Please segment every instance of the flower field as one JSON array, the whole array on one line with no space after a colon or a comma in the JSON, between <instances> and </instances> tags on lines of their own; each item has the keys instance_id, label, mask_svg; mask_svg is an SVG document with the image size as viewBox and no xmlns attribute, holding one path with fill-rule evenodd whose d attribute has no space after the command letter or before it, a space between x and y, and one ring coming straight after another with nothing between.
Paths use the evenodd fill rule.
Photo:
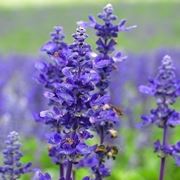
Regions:
<instances>
[{"instance_id":1,"label":"flower field","mask_svg":"<svg viewBox=\"0 0 180 180\"><path fill-rule=\"evenodd\" d=\"M179 2L162 0L152 1L129 0L125 1L111 0L90 1L70 0L37 1L31 0L24 1L14 0L2 1L0 3L0 153L0 180L82 180L180 180L180 103L179 99L180 91L180 25L178 19L180 17Z\"/></svg>"}]
</instances>

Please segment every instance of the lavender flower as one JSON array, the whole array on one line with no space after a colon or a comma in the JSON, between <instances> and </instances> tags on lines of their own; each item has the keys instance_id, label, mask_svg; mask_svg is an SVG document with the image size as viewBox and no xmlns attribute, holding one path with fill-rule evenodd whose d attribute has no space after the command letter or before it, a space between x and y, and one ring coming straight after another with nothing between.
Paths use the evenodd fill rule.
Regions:
<instances>
[{"instance_id":1,"label":"lavender flower","mask_svg":"<svg viewBox=\"0 0 180 180\"><path fill-rule=\"evenodd\" d=\"M98 18L102 20L103 24L102 25L97 22L94 17L90 16L89 17L90 22L83 22L81 21L77 23L85 27L89 27L94 29L96 32L97 37L98 35L98 40L96 41L98 54L95 59L95 66L98 70L100 75L101 75L101 80L99 84L99 88L101 92L102 93L106 93L103 91L107 91L109 84L109 79L111 71L114 69L115 65L116 62L120 62L127 57L123 56L121 52L116 53L113 57L112 55L115 50L115 45L118 43L114 40L118 37L118 33L122 31L127 31L131 29L136 27L137 26L125 27L126 21L127 20L121 20L119 24L116 25L115 26L113 22L118 18L113 14L113 8L111 4L107 4L104 8L102 13L98 13Z\"/></svg>"},{"instance_id":2,"label":"lavender flower","mask_svg":"<svg viewBox=\"0 0 180 180\"><path fill-rule=\"evenodd\" d=\"M51 32L51 40L49 41L44 45L43 46L41 49L41 50L46 52L47 54L52 55L58 56L59 55L59 56L61 55L57 53L61 50L67 46L66 43L63 42L64 37L65 37L63 33L62 32L63 30L61 26L56 26L55 25L54 30L55 31Z\"/></svg>"},{"instance_id":3,"label":"lavender flower","mask_svg":"<svg viewBox=\"0 0 180 180\"><path fill-rule=\"evenodd\" d=\"M39 70L39 81L46 87L47 91L44 93L45 97L49 99L49 103L50 109L40 112L39 121L49 125L52 129L52 133L48 137L48 141L50 145L49 154L52 159L55 163L60 165L60 175L61 179L65 178L69 180L72 178L72 173L73 165L77 163L84 156L90 153L94 147L90 147L86 144L85 140L93 137L87 129L89 129L91 125L89 113L91 108L91 103L96 93L95 88L96 88L95 84L99 81L99 76L93 68L92 60L90 54L91 50L90 46L85 41L87 35L84 28L78 27L76 33L73 35L74 41L70 46L65 45L56 47L52 46L51 53L46 49L47 44L45 44L43 49L49 55L53 62L45 63L41 63L36 66ZM49 49L49 42L48 47Z\"/></svg>"},{"instance_id":4,"label":"lavender flower","mask_svg":"<svg viewBox=\"0 0 180 180\"><path fill-rule=\"evenodd\" d=\"M127 31L136 26L129 27L125 27L126 20L122 20L119 24L115 25L114 22L117 18L113 13L113 8L111 4L109 4L104 7L103 12L98 14L98 18L103 21L103 24L99 24L94 17L90 16L89 17L90 22L84 22L80 21L79 24L85 27L89 27L95 29L98 39L96 42L98 54L92 54L94 57L94 67L98 73L100 77L100 81L96 85L98 92L94 97L94 101L91 103L93 107L91 111L91 116L90 121L100 138L100 143L96 150L98 157L99 164L91 168L95 174L97 180L99 180L106 176L108 176L110 173L103 170L100 172L102 168L106 168L104 164L106 158L110 156L106 155L109 153L114 158L117 153L117 148L113 145L105 145L105 138L109 136L113 137L117 137L117 131L114 129L117 129L119 125L119 119L118 114L122 114L121 110L117 108L110 103L110 92L109 94L110 78L111 73L115 68L115 64L121 61L126 58L121 52L114 54L115 48L116 43L115 39L118 37L118 33L122 31ZM107 152L110 146L110 152L112 153ZM111 151L112 149L116 149L116 151Z\"/></svg>"},{"instance_id":5,"label":"lavender flower","mask_svg":"<svg viewBox=\"0 0 180 180\"><path fill-rule=\"evenodd\" d=\"M157 106L157 108L151 110L151 114L147 116L142 116L142 123L138 124L142 127L143 126L147 126L153 123L157 125L159 127L163 129L163 137L162 144L159 140L154 143L155 152L159 153L161 158L161 162L160 175L159 180L163 180L164 176L164 170L166 157L167 155L171 155L175 158L177 166L178 164L179 166L179 143L173 146L168 144L168 127L174 127L180 124L180 113L175 111L174 109L170 108L170 105L174 104L177 98L180 94L180 84L178 80L176 80L175 72L175 68L174 67L171 59L170 56L164 56L162 63L159 69L159 71L155 78L156 79L151 79L149 82L149 86L140 86L140 91L144 93L155 97Z\"/></svg>"},{"instance_id":6,"label":"lavender flower","mask_svg":"<svg viewBox=\"0 0 180 180\"><path fill-rule=\"evenodd\" d=\"M20 161L23 155L21 151L20 150L21 145L19 141L19 136L17 132L13 131L8 136L6 142L5 140L6 146L6 147L3 152L4 160L4 165L2 166L0 166L0 170L1 178L4 180L14 180L19 179L21 175L27 173L31 172L30 166L31 168L31 163L23 164Z\"/></svg>"},{"instance_id":7,"label":"lavender flower","mask_svg":"<svg viewBox=\"0 0 180 180\"><path fill-rule=\"evenodd\" d=\"M129 27L125 27L126 20L121 20L120 24L114 25L114 21L118 18L113 14L113 8L111 4L109 4L104 7L103 12L98 15L99 19L103 21L102 25L97 22L94 17L90 16L89 18L90 22L77 22L83 26L88 27L95 29L98 40L96 41L98 54L95 55L94 66L100 77L100 81L96 85L99 94L94 97L94 102L92 103L94 107L93 111L94 115L91 119L91 122L94 126L100 137L101 144L103 144L104 136L110 132L114 125L118 127L119 121L118 115L119 110L110 103L111 98L110 97L109 89L110 83L110 75L114 68L116 63L121 61L125 58L120 51L114 55L115 47L116 43L115 39L118 37L118 33L122 31L127 31L136 26Z\"/></svg>"}]
</instances>

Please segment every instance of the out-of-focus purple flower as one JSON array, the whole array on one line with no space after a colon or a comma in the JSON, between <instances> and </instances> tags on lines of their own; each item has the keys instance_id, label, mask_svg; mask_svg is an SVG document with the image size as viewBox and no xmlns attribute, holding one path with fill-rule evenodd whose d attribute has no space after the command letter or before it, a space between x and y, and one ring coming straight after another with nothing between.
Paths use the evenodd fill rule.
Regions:
<instances>
[{"instance_id":1,"label":"out-of-focus purple flower","mask_svg":"<svg viewBox=\"0 0 180 180\"><path fill-rule=\"evenodd\" d=\"M89 176L87 176L82 179L84 180L91 180Z\"/></svg>"},{"instance_id":2,"label":"out-of-focus purple flower","mask_svg":"<svg viewBox=\"0 0 180 180\"><path fill-rule=\"evenodd\" d=\"M21 151L20 150L21 145L19 141L19 136L17 132L13 131L8 136L6 142L5 140L6 146L6 147L3 151L4 161L4 165L2 166L0 166L0 170L1 178L4 179L16 180L17 179L23 174L31 172L31 163L23 164L20 161L23 155Z\"/></svg>"},{"instance_id":3,"label":"out-of-focus purple flower","mask_svg":"<svg viewBox=\"0 0 180 180\"><path fill-rule=\"evenodd\" d=\"M170 126L175 126L179 124L179 113L174 110L169 108L169 105L174 104L176 99L179 95L178 92L180 87L180 83L176 79L175 73L174 71L175 69L169 56L165 56L162 61L162 65L160 66L159 71L155 79L150 80L148 86L140 86L140 88L141 92L152 95L156 98L157 108L151 110L151 114L148 116L142 116L143 122L141 122L145 125L148 125L152 123L156 123L159 127Z\"/></svg>"},{"instance_id":4,"label":"out-of-focus purple flower","mask_svg":"<svg viewBox=\"0 0 180 180\"><path fill-rule=\"evenodd\" d=\"M52 180L51 176L47 173L44 173L39 170L37 170L36 169L35 174L32 180Z\"/></svg>"},{"instance_id":5,"label":"out-of-focus purple flower","mask_svg":"<svg viewBox=\"0 0 180 180\"><path fill-rule=\"evenodd\" d=\"M16 54L10 54L6 56L2 56L2 62L0 66L0 95L1 99L0 106L1 132L0 139L4 140L4 139L10 131L17 131L21 133L25 137L35 135L39 138L43 137L42 133L43 127L39 128L38 124L35 123L33 119L33 114L41 109L45 107L43 98L42 93L42 88L34 82L32 75L35 71L34 67L34 63L37 59L37 57L28 55Z\"/></svg>"},{"instance_id":6,"label":"out-of-focus purple flower","mask_svg":"<svg viewBox=\"0 0 180 180\"><path fill-rule=\"evenodd\" d=\"M176 165L179 166L180 166L180 141L179 141L174 145L172 146L173 150L172 152L172 156L173 156L176 162Z\"/></svg>"},{"instance_id":7,"label":"out-of-focus purple flower","mask_svg":"<svg viewBox=\"0 0 180 180\"><path fill-rule=\"evenodd\" d=\"M180 141L179 141L174 145L165 145L161 144L159 140L157 140L154 144L154 148L155 152L157 152L160 157L164 157L168 155L172 156L175 160L177 166L180 166Z\"/></svg>"},{"instance_id":8,"label":"out-of-focus purple flower","mask_svg":"<svg viewBox=\"0 0 180 180\"><path fill-rule=\"evenodd\" d=\"M62 49L67 47L66 43L63 42L64 36L62 27L58 26L56 26L55 25L54 30L55 31L51 32L50 36L51 34L51 40L47 42L47 43L42 46L41 50L46 52L47 54L57 56L61 54L58 54L58 51L62 50Z\"/></svg>"},{"instance_id":9,"label":"out-of-focus purple flower","mask_svg":"<svg viewBox=\"0 0 180 180\"><path fill-rule=\"evenodd\" d=\"M176 164L179 165L179 152L178 154L179 147L179 143L173 146L168 144L168 127L174 127L178 125L179 125L179 121L180 113L175 111L174 109L170 108L170 105L174 104L176 100L179 96L180 81L176 79L175 71L175 67L173 65L172 60L170 56L166 55L163 59L159 68L159 70L155 78L150 80L149 81L149 85L147 86L141 86L140 91L155 97L157 108L151 110L150 115L146 116L142 116L142 123L139 124L140 127L147 126L154 123L155 124L159 127L163 129L163 133L162 144L159 140L154 143L154 151L157 152L161 159L161 163L159 177L160 180L163 180L164 175L164 171L166 156L170 155L174 157L176 161Z\"/></svg>"}]
</instances>

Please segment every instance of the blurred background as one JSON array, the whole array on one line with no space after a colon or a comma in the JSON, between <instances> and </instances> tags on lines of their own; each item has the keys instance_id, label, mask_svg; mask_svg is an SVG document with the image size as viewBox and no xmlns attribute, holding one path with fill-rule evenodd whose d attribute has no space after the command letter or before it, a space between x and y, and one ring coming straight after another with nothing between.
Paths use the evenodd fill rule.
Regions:
<instances>
[{"instance_id":1,"label":"blurred background","mask_svg":"<svg viewBox=\"0 0 180 180\"><path fill-rule=\"evenodd\" d=\"M3 141L8 133L12 130L18 131L22 137L24 157L22 161L33 161L35 167L40 167L45 171L52 173L54 179L57 179L58 170L56 168L48 157L47 146L44 142L44 136L43 132L45 128L35 122L33 117L36 113L45 108L46 102L42 96L43 88L34 81L34 64L42 58L39 49L49 38L49 33L55 25L59 25L63 26L68 44L72 42L71 34L76 30L76 21L82 20L87 21L90 14L96 16L108 2L114 6L114 13L121 19L128 19L128 25L137 25L138 27L131 32L121 33L118 39L118 49L122 50L128 55L128 59L120 64L119 69L113 73L112 78L111 91L113 103L123 108L124 112L122 119L119 143L121 147L119 155L115 162L108 163L112 169L112 175L108 180L154 180L158 178L160 159L153 152L153 142L161 137L162 131L156 127L139 130L135 129L136 123L140 121L140 115L148 112L154 106L153 99L145 96L138 92L138 86L142 84L146 84L149 77L153 77L161 60L164 55L169 54L172 58L176 67L177 73L177 77L180 78L180 13L179 9L180 5L180 0L91 0L0 0L0 150L4 147ZM166 169L166 180L180 180L180 170L175 165L173 160L169 158ZM169 137L170 143L174 143L180 139L180 128L176 128L171 131ZM88 29L89 38L88 41L95 48L95 35ZM82 169L77 172L77 179L79 180L88 173ZM180 111L180 101L173 107ZM25 176L22 179L28 180L30 178Z\"/></svg>"}]
</instances>

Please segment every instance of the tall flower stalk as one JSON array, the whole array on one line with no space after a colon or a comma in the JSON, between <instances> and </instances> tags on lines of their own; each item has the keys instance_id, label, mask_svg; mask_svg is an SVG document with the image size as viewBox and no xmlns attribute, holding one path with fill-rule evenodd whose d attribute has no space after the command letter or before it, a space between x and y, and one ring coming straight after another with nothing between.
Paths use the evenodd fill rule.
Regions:
<instances>
[{"instance_id":1,"label":"tall flower stalk","mask_svg":"<svg viewBox=\"0 0 180 180\"><path fill-rule=\"evenodd\" d=\"M26 164L21 163L20 160L23 156L22 152L20 150L21 145L19 141L19 136L17 132L13 131L8 135L6 142L5 140L6 147L3 151L4 161L4 165L2 166L0 166L0 175L2 180L16 180L20 178L21 176L22 175L31 172L31 164L30 162Z\"/></svg>"},{"instance_id":2,"label":"tall flower stalk","mask_svg":"<svg viewBox=\"0 0 180 180\"><path fill-rule=\"evenodd\" d=\"M90 17L90 23L80 22L75 34L73 34L74 42L69 45L63 42L64 36L61 27L57 26L51 34L51 39L42 47L42 51L46 52L50 58L49 62L44 62L38 63L36 67L39 71L38 79L44 86L47 90L44 94L49 100L49 109L41 112L38 120L50 126L52 130L48 136L49 150L49 155L55 163L60 166L60 180L69 180L74 179L73 172L76 167L90 167L94 175L85 177L84 179L90 179L101 180L105 177L110 175L110 170L106 167L105 160L110 158L114 159L119 149L111 141L118 136L117 130L119 126L119 117L122 113L121 110L112 105L111 102L109 87L110 83L110 76L117 62L121 62L125 58L120 51L115 53L116 38L118 37L118 32L125 31L135 27L125 27L126 20L122 20L118 25L113 24L117 17L113 13L113 8L109 3L98 16L103 21L102 25L96 22L94 18ZM96 41L98 54L92 52L90 45L85 42L87 35L84 28L89 26L95 29L98 40ZM87 145L86 141L93 136L92 131L95 131L99 137L99 143L91 146Z\"/></svg>"},{"instance_id":3,"label":"tall flower stalk","mask_svg":"<svg viewBox=\"0 0 180 180\"><path fill-rule=\"evenodd\" d=\"M116 138L118 133L117 130L119 126L119 115L122 115L122 111L111 104L111 100L109 88L110 86L110 78L111 72L116 68L116 63L121 61L126 58L121 52L115 52L115 45L117 44L116 39L118 37L118 33L122 31L128 31L136 26L125 27L126 20L121 20L119 24L115 24L114 22L117 18L113 13L113 8L111 4L109 4L104 7L103 12L99 13L98 18L104 23L100 24L93 18L95 17L89 16L89 22L78 21L78 24L84 27L89 27L95 30L96 34L98 38L96 42L97 48L96 47L97 53L91 54L94 58L94 67L98 73L100 77L100 81L96 84L97 92L98 90L98 95L93 103L92 115L90 120L92 124L94 131L98 134L99 138L99 144L96 149L96 154L98 155L98 159L99 163L92 167L94 173L97 180L101 180L106 176L110 176L110 172L105 166L105 162L106 158L112 158L114 159L118 151L118 147L109 142L105 140L110 138Z\"/></svg>"},{"instance_id":4,"label":"tall flower stalk","mask_svg":"<svg viewBox=\"0 0 180 180\"><path fill-rule=\"evenodd\" d=\"M91 108L91 104L96 93L95 88L95 84L99 81L99 76L93 68L92 60L90 56L91 48L85 41L87 37L88 37L84 28L78 27L76 32L73 36L74 40L73 44L68 45L61 41L65 38L62 34L62 29L59 27L55 27L55 32L52 33L52 40L48 42L43 46L42 50L46 52L51 58L50 62L46 63L44 62L38 63L36 67L39 69L39 82L43 83L47 91L44 93L45 97L49 99L49 109L41 112L38 120L50 126L52 131L48 135L49 151L49 155L56 164L60 165L60 180L69 180L73 179L73 170L80 160L85 156L93 151L94 146L89 146L86 144L86 140L94 136L88 131L91 125L89 112Z\"/></svg>"},{"instance_id":5,"label":"tall flower stalk","mask_svg":"<svg viewBox=\"0 0 180 180\"><path fill-rule=\"evenodd\" d=\"M150 80L149 81L149 86L140 86L140 91L144 93L155 97L157 106L157 108L151 110L151 114L147 116L143 115L142 117L142 121L139 125L140 127L145 126L147 126L151 124L155 124L160 128L162 128L163 132L162 142L161 143L158 139L154 144L154 149L156 153L157 151L161 159L160 171L159 176L159 180L164 180L165 168L166 160L168 155L170 155L174 157L178 166L180 165L180 145L179 141L178 143L174 145L170 145L169 143L168 136L168 129L171 127L175 127L175 126L180 124L180 113L178 112L174 109L169 106L173 104L174 104L177 98L180 94L180 84L179 80L176 79L175 70L171 59L170 56L165 56L162 61L161 65L157 74L155 78Z\"/></svg>"}]
</instances>

